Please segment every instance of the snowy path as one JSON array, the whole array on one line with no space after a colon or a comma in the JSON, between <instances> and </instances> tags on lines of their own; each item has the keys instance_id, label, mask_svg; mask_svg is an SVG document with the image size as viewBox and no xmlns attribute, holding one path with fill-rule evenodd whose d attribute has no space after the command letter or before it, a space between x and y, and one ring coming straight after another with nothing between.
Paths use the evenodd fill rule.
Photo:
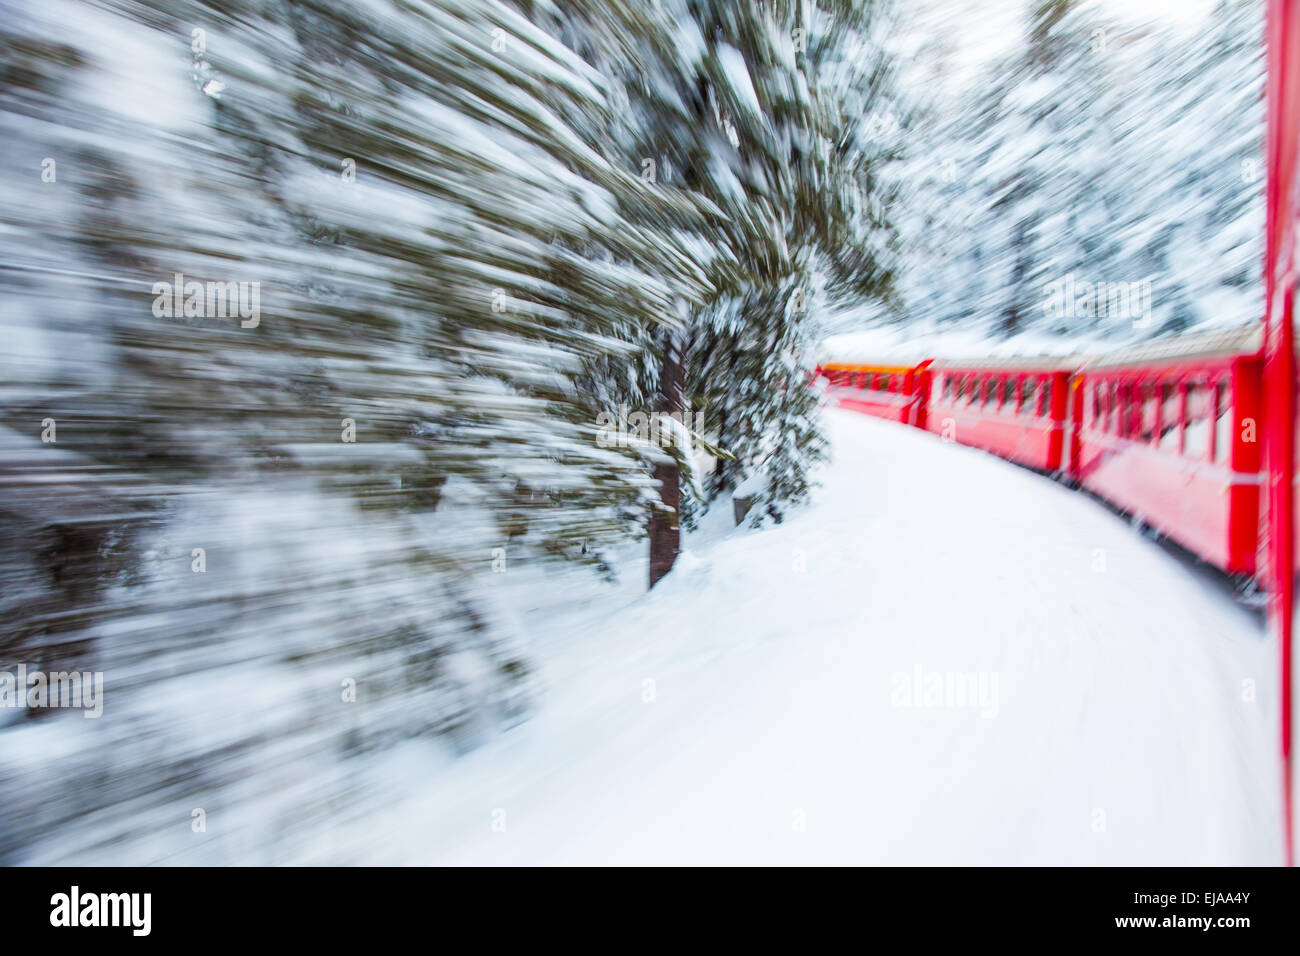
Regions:
<instances>
[{"instance_id":1,"label":"snowy path","mask_svg":"<svg viewBox=\"0 0 1300 956\"><path fill-rule=\"evenodd\" d=\"M373 862L487 864L510 863L1272 864L1280 861L1271 654L1259 623L1194 568L1141 537L1097 503L1002 461L898 426L835 410L829 413L835 457L815 506L772 531L732 533L685 560L652 596L597 599L539 644L549 691L534 719L445 767L384 822L389 832L366 853ZM899 707L917 672L982 674L986 696L979 706ZM1243 700L1243 680L1256 681L1258 701Z\"/></svg>"}]
</instances>

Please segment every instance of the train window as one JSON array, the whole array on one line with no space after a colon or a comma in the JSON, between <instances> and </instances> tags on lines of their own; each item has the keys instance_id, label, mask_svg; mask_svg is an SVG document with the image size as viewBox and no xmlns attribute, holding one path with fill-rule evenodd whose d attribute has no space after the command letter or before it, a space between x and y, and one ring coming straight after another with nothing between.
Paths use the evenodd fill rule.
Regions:
<instances>
[{"instance_id":1,"label":"train window","mask_svg":"<svg viewBox=\"0 0 1300 956\"><path fill-rule=\"evenodd\" d=\"M1149 382L1138 386L1138 394L1141 402L1139 410L1139 440L1148 443L1152 442L1156 434L1159 411L1158 400L1153 387Z\"/></svg>"},{"instance_id":2,"label":"train window","mask_svg":"<svg viewBox=\"0 0 1300 956\"><path fill-rule=\"evenodd\" d=\"M1044 377L1043 384L1038 407L1038 413L1040 416L1050 414L1052 405L1053 387L1053 380L1049 377Z\"/></svg>"},{"instance_id":3,"label":"train window","mask_svg":"<svg viewBox=\"0 0 1300 956\"><path fill-rule=\"evenodd\" d=\"M1215 407L1217 414L1215 427L1214 460L1220 462L1228 461L1231 442L1231 405L1228 394L1227 384L1224 380L1215 384Z\"/></svg>"},{"instance_id":4,"label":"train window","mask_svg":"<svg viewBox=\"0 0 1300 956\"><path fill-rule=\"evenodd\" d=\"M1167 381L1160 384L1160 432L1157 444L1160 449L1165 451L1176 452L1179 446L1181 426L1179 407L1179 388L1176 382Z\"/></svg>"},{"instance_id":5,"label":"train window","mask_svg":"<svg viewBox=\"0 0 1300 956\"><path fill-rule=\"evenodd\" d=\"M1199 384L1189 384L1187 391L1187 403L1184 454L1192 458L1203 458L1207 453L1209 446L1209 405L1206 385Z\"/></svg>"}]
</instances>

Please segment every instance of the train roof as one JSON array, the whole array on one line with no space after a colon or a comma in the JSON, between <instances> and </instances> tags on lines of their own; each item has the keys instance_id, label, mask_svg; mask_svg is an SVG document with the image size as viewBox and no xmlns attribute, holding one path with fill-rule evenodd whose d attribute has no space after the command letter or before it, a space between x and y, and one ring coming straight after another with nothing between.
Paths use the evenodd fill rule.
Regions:
<instances>
[{"instance_id":1,"label":"train roof","mask_svg":"<svg viewBox=\"0 0 1300 956\"><path fill-rule=\"evenodd\" d=\"M1158 340L1082 360L1080 366L1086 369L1104 369L1240 355L1254 355L1262 348L1262 323L1255 322L1235 329L1186 334L1173 338Z\"/></svg>"},{"instance_id":2,"label":"train roof","mask_svg":"<svg viewBox=\"0 0 1300 956\"><path fill-rule=\"evenodd\" d=\"M1068 371L1077 367L1080 361L1077 356L1045 355L1005 356L935 358L930 367L936 370L967 371Z\"/></svg>"},{"instance_id":3,"label":"train roof","mask_svg":"<svg viewBox=\"0 0 1300 956\"><path fill-rule=\"evenodd\" d=\"M1161 363L1257 354L1262 346L1262 323L1253 322L1241 327L1193 333L1130 345L1105 352L1044 353L1035 355L989 354L971 347L943 354L939 349L923 353L919 350L881 349L872 354L847 349L827 360L823 364L847 367L915 366L930 358L933 370L964 371L1069 371L1077 369L1112 369Z\"/></svg>"}]
</instances>

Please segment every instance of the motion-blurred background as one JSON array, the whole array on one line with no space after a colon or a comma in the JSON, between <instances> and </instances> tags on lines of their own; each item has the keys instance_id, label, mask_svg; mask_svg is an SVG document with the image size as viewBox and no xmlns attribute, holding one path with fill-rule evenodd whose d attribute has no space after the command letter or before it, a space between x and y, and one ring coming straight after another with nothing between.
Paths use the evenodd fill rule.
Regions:
<instances>
[{"instance_id":1,"label":"motion-blurred background","mask_svg":"<svg viewBox=\"0 0 1300 956\"><path fill-rule=\"evenodd\" d=\"M453 758L544 707L533 629L592 575L639 589L673 563L677 524L691 530L745 492L748 525L778 522L807 498L825 446L807 377L825 334L862 333L900 342L951 334L1030 352L1254 321L1261 313L1262 8L1252 0L1142 5L1101 0L704 2L700 0L175 0L0 0L0 670L103 674L102 716L54 707L0 706L0 862L349 863L365 854L333 831L360 833L409 780L389 759L412 740ZM1044 287L1069 275L1104 283L1151 281L1149 321L1044 308ZM601 439L602 416L695 413L690 443Z\"/></svg>"}]
</instances>

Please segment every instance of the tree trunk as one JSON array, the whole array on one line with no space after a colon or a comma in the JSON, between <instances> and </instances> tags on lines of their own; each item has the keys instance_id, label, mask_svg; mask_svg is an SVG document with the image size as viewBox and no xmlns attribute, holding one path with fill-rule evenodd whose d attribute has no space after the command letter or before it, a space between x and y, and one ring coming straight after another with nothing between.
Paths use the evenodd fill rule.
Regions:
<instances>
[{"instance_id":1,"label":"tree trunk","mask_svg":"<svg viewBox=\"0 0 1300 956\"><path fill-rule=\"evenodd\" d=\"M1021 318L1021 303L1023 299L1023 286L1029 267L1029 257L1027 248L1030 224L1027 219L1022 218L1018 221L1014 240L1015 256L1015 264L1010 282L1011 290L1011 301L1003 312L1002 331L1005 336L1010 336L1019 331Z\"/></svg>"},{"instance_id":2,"label":"tree trunk","mask_svg":"<svg viewBox=\"0 0 1300 956\"><path fill-rule=\"evenodd\" d=\"M653 477L659 485L660 497L666 510L655 509L651 513L649 527L649 587L653 586L672 569L680 549L680 469L675 463L657 464L653 470ZM681 334L675 330L667 332L659 381L659 396L655 411L669 414L682 411L684 372L682 360Z\"/></svg>"}]
</instances>

